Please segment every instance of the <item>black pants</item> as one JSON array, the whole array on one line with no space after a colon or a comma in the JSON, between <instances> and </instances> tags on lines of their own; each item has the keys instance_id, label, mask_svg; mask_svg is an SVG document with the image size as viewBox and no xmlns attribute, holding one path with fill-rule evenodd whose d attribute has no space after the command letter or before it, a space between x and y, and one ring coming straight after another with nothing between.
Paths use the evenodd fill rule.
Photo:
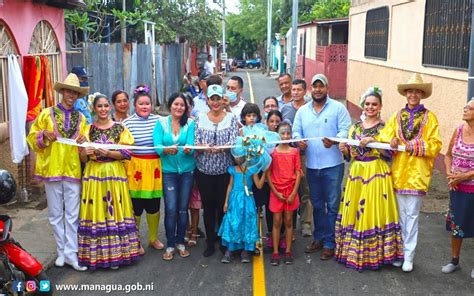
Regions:
<instances>
[{"instance_id":1,"label":"black pants","mask_svg":"<svg viewBox=\"0 0 474 296\"><path fill-rule=\"evenodd\" d=\"M198 188L201 196L203 211L205 229L207 241L208 244L212 244L217 241L216 228L216 222L220 226L224 215L223 208L225 201L227 188L229 183L230 175L227 173L219 175L207 175L197 170L196 171L195 176Z\"/></svg>"},{"instance_id":2,"label":"black pants","mask_svg":"<svg viewBox=\"0 0 474 296\"><path fill-rule=\"evenodd\" d=\"M142 198L131 198L134 212L135 217L136 216L141 216L144 210L149 214L154 214L160 211L160 204L161 198L144 199Z\"/></svg>"},{"instance_id":3,"label":"black pants","mask_svg":"<svg viewBox=\"0 0 474 296\"><path fill-rule=\"evenodd\" d=\"M255 199L257 209L262 207L265 206L265 217L267 228L267 232L271 233L272 232L273 224L273 214L269 209L270 188L267 182L264 182L262 189L258 189L255 185L253 185L252 189Z\"/></svg>"}]
</instances>

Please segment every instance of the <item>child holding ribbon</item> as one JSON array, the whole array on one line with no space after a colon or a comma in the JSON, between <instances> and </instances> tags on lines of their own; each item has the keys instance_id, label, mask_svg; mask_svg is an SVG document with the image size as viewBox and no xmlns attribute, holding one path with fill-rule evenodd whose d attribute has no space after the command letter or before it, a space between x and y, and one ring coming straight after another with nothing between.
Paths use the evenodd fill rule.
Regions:
<instances>
[{"instance_id":1,"label":"child holding ribbon","mask_svg":"<svg viewBox=\"0 0 474 296\"><path fill-rule=\"evenodd\" d=\"M221 261L223 263L230 263L232 259L231 252L237 250L243 250L241 254L241 262L246 263L250 262L248 252L254 252L256 244L259 239L259 231L257 227L257 212L254 197L252 191L253 182L257 188L262 189L265 178L265 173L259 176L259 171L265 171L270 166L271 158L268 151L267 141L279 140L277 133L269 132L266 129L255 126L252 130L244 128L244 136L237 138L236 147L231 150L235 160L236 164L228 169L230 176L224 207L225 214L218 235L221 236L221 244L227 249Z\"/></svg>"},{"instance_id":2,"label":"child holding ribbon","mask_svg":"<svg viewBox=\"0 0 474 296\"><path fill-rule=\"evenodd\" d=\"M271 258L271 264L275 266L279 265L281 259L279 253L280 230L284 214L284 219L286 238L286 248L284 258L285 264L293 264L294 259L291 251L293 232L293 217L294 211L298 209L299 203L298 189L302 173L300 157L298 150L292 147L287 143L281 143L276 148L271 155L272 159L271 166L267 172L268 176L268 182L271 189L269 207L273 214L273 229L272 233L273 243L273 252ZM288 122L284 121L278 125L278 132L282 141L291 139L291 126Z\"/></svg>"}]
</instances>

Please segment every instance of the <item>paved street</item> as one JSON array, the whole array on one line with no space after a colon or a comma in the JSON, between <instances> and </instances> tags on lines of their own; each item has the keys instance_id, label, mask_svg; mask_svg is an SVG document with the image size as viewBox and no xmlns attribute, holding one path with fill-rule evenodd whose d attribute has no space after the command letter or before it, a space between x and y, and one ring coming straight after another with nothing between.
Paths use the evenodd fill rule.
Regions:
<instances>
[{"instance_id":1,"label":"paved street","mask_svg":"<svg viewBox=\"0 0 474 296\"><path fill-rule=\"evenodd\" d=\"M254 290L254 273L262 270L258 264L241 264L239 259L228 265L220 264L221 255L220 251L209 258L202 257L205 245L204 239L200 239L197 246L190 249L191 257L183 259L176 255L174 261L166 262L161 259L163 251L146 249L147 253L134 265L121 268L117 271L107 270L88 271L83 273L76 272L70 268L60 268L52 267L48 272L54 284L91 284L114 285L122 285L139 283L144 286L153 283L153 291L132 292L128 295L249 295L253 294L260 295L266 289L267 295L474 295L474 282L469 276L474 264L474 245L472 240L466 240L461 255L461 270L449 275L442 274L440 270L450 257L449 233L444 230L444 216L440 213L428 214L422 213L420 219L420 233L414 271L408 274L390 266L378 271L369 271L359 272L349 269L333 261L319 261L319 253L308 255L304 253L305 246L310 242L310 238L303 238L298 231L294 251L296 264L289 266L281 265L275 268L269 264L269 254L265 254L263 267L265 279L264 287L257 283ZM249 71L253 88L253 96L259 107L266 96L280 94L275 79L262 75L260 71ZM240 70L236 73L229 73L228 77L235 74L244 78L245 88L244 97L249 102L251 97L246 71ZM82 291L57 292L57 295L106 295L105 291ZM161 222L159 238L165 243L164 227ZM107 295L125 295L124 291L112 291ZM146 243L147 234L142 231L142 237Z\"/></svg>"}]
</instances>

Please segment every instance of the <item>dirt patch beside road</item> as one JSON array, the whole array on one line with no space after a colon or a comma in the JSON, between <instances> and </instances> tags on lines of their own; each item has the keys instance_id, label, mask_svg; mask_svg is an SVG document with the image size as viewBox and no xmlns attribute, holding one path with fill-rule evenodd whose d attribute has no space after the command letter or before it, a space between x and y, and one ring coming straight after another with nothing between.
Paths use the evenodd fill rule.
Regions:
<instances>
[{"instance_id":1,"label":"dirt patch beside road","mask_svg":"<svg viewBox=\"0 0 474 296\"><path fill-rule=\"evenodd\" d=\"M424 198L422 208L422 212L431 213L442 213L448 211L449 201L449 193L446 176L439 171L435 169L433 172L432 180L429 192Z\"/></svg>"}]
</instances>

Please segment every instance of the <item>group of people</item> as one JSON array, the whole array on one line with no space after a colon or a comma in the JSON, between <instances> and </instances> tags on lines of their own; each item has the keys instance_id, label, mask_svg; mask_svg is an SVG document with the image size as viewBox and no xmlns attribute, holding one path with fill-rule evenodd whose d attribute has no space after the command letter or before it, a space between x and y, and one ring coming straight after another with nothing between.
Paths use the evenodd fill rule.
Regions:
<instances>
[{"instance_id":1,"label":"group of people","mask_svg":"<svg viewBox=\"0 0 474 296\"><path fill-rule=\"evenodd\" d=\"M420 102L431 95L432 84L424 82L419 74L414 74L406 83L398 85L398 92L406 98L406 105L385 123L381 120L382 90L371 86L361 97L362 117L353 124L345 105L328 97L329 81L323 74L314 75L309 88L304 80L292 79L288 73L277 78L282 96L264 98L262 114L259 107L242 99L243 80L236 75L229 79L224 90L221 76L204 72L199 75L199 94L193 98L185 93L176 93L167 98L169 116L153 115L153 103L147 85L139 85L133 92L134 114L128 116L129 95L122 91L114 92L111 102L106 95L96 94L93 101L94 122L88 126L83 115L73 108L76 99L88 92L75 74L69 74L64 82L55 83L54 89L62 94L60 103L43 111L33 125L27 140L37 154L36 177L44 181L51 223L57 245L56 267L67 264L80 271L100 267L114 269L134 261L146 252L140 241L141 216L145 210L148 227L148 243L151 248L164 249L163 260L170 261L175 255L189 257L189 247L197 243L200 208L203 212L206 240L205 257L213 255L217 246L223 253L222 263L230 263L239 250L241 263L250 262L249 254L261 251L255 246L260 239L256 221L265 207L265 219L268 232L265 245L272 251L271 265L293 264L292 244L295 238L296 217L299 212L302 234L314 238L304 251L309 254L321 251L320 260L334 259L356 270L377 269L386 263L401 267L404 272L412 272L418 234L418 219L423 197L428 191L435 159L442 147L437 117ZM446 273L458 270L461 238L474 236L474 220L469 211L474 209L472 159L474 103L470 102L464 109L464 123L454 132L446 158L451 199L447 227L452 233L452 260L441 270ZM166 246L157 237L160 217L160 200L164 197ZM341 189L344 174L344 161L351 162L344 193ZM370 142L388 142L392 150L370 148ZM360 141L357 146L340 140L347 138ZM74 139L78 146L58 140L59 138ZM108 146L114 144L135 146Z\"/></svg>"}]
</instances>

